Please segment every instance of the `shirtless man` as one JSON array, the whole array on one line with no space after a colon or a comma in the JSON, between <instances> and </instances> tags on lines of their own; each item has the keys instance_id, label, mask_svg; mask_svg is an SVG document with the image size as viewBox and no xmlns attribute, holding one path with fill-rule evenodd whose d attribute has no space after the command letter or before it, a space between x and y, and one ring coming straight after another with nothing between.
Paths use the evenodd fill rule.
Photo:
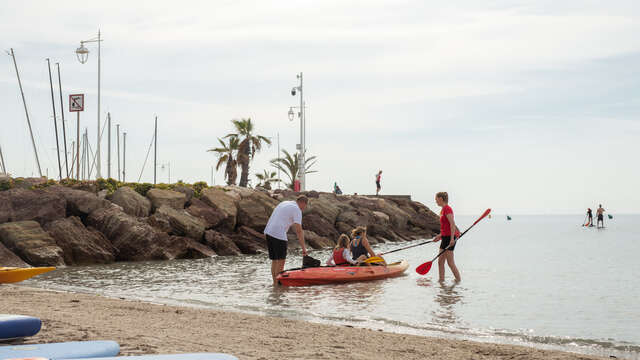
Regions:
<instances>
[{"instance_id":1,"label":"shirtless man","mask_svg":"<svg viewBox=\"0 0 640 360\"><path fill-rule=\"evenodd\" d=\"M603 209L601 204L600 204L598 209L597 210L597 228L604 228L604 218L603 214L605 210Z\"/></svg>"}]
</instances>

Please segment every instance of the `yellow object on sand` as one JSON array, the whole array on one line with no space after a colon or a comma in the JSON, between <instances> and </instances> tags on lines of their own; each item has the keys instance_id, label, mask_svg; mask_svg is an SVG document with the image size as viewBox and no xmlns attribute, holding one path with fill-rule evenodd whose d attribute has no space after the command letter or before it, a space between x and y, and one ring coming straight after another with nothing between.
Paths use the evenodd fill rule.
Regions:
<instances>
[{"instance_id":1,"label":"yellow object on sand","mask_svg":"<svg viewBox=\"0 0 640 360\"><path fill-rule=\"evenodd\" d=\"M57 269L54 267L36 267L28 268L6 267L0 267L0 283L13 283L22 281L30 278L37 275L51 271Z\"/></svg>"}]
</instances>

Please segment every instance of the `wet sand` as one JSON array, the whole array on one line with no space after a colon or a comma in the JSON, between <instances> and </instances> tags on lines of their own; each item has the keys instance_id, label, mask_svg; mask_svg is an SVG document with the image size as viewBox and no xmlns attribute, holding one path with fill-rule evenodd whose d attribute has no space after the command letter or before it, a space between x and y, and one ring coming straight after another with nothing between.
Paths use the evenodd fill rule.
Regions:
<instances>
[{"instance_id":1,"label":"wet sand","mask_svg":"<svg viewBox=\"0 0 640 360\"><path fill-rule=\"evenodd\" d=\"M93 295L49 291L13 285L0 285L0 313L11 313L35 316L43 319L43 327L39 335L11 344L91 340L115 340L121 344L121 355L133 355L161 353L208 352L221 352L234 355L241 359L426 359L605 359L598 357L519 346L491 344L460 340L453 340L398 334L340 326L316 324L303 321L214 310L153 304L145 302L116 299Z\"/></svg>"}]
</instances>

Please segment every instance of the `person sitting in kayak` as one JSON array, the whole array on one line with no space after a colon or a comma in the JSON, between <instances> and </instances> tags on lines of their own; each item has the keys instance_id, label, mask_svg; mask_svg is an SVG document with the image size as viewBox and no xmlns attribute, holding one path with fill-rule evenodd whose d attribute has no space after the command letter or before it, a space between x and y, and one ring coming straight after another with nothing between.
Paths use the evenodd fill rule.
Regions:
<instances>
[{"instance_id":1,"label":"person sitting in kayak","mask_svg":"<svg viewBox=\"0 0 640 360\"><path fill-rule=\"evenodd\" d=\"M352 230L352 240L350 246L352 257L358 259L362 256L366 258L373 257L377 256L370 246L369 242L366 235L366 227L360 226Z\"/></svg>"},{"instance_id":2,"label":"person sitting in kayak","mask_svg":"<svg viewBox=\"0 0 640 360\"><path fill-rule=\"evenodd\" d=\"M332 254L328 260L327 259L326 265L331 266L335 266L351 264L352 265L357 265L367 258L363 255L356 260L353 259L350 249L349 250L350 241L349 237L345 234L341 234L338 240L337 244L333 250Z\"/></svg>"}]
</instances>

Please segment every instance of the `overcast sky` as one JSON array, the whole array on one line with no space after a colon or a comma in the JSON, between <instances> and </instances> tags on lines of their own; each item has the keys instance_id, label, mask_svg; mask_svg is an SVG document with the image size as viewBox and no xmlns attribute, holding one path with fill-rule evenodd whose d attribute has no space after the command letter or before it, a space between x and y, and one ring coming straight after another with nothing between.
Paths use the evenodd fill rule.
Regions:
<instances>
[{"instance_id":1,"label":"overcast sky","mask_svg":"<svg viewBox=\"0 0 640 360\"><path fill-rule=\"evenodd\" d=\"M88 128L91 144L95 150L97 117L97 47L89 43L89 62L80 65L74 53L80 42L102 31L102 119L110 111L114 124L127 132L127 181L137 181L152 135L154 114L159 118L159 163L171 163L171 181L210 181L215 156L205 151L217 144L216 139L232 131L230 119L251 117L259 134L274 138L274 147L264 149L252 164L252 174L263 171L277 154L275 139L279 133L281 148L293 152L299 140L299 121L289 122L287 109L300 101L289 92L297 84L296 73L304 72L306 101L308 105L308 152L318 156L317 174L308 175L308 188L329 192L336 180L345 193L375 193L374 172L383 169L383 194L409 194L433 208L435 191L448 191L457 213L478 214L490 206L498 213L518 214L579 213L600 203L613 213L640 213L640 39L640 4L637 0L621 1L456 1L455 5L439 1L233 1L122 1L98 2L4 1L0 3L0 141L8 172L22 176L38 175L12 60L3 51L14 47L43 169L57 179L57 165L46 57L61 64L63 93L86 93L86 111L81 114L81 126ZM76 114L65 113L70 144L75 138ZM152 153L141 181L153 182ZM168 167L158 170L159 181L168 181ZM114 144L111 176L115 178L117 165ZM103 176L106 172L106 137L103 142ZM222 170L214 175L217 185L223 182ZM56 85L56 111L60 112Z\"/></svg>"}]
</instances>

